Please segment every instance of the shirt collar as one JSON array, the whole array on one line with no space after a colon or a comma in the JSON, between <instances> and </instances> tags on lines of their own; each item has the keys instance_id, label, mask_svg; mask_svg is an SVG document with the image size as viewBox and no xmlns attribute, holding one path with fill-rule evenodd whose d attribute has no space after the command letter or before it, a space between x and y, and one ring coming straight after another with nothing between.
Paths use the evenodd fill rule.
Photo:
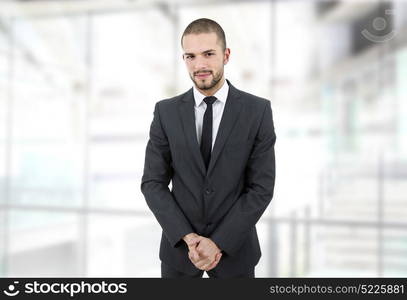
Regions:
<instances>
[{"instance_id":1,"label":"shirt collar","mask_svg":"<svg viewBox=\"0 0 407 300\"><path fill-rule=\"evenodd\" d=\"M220 101L224 103L226 103L226 101L229 89L229 86L226 80L224 80L224 84L222 86L213 96L214 96ZM203 100L206 96L201 93L194 85L193 87L193 91L195 102L195 106L197 107L202 104Z\"/></svg>"}]
</instances>

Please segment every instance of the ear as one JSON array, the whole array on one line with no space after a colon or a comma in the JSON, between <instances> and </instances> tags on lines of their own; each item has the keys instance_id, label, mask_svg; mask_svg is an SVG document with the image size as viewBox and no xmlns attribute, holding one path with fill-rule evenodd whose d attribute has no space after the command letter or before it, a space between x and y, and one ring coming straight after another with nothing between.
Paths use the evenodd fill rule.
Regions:
<instances>
[{"instance_id":1,"label":"ear","mask_svg":"<svg viewBox=\"0 0 407 300\"><path fill-rule=\"evenodd\" d=\"M230 52L231 54L230 48L226 48L224 54L224 64L225 66L228 62L230 57Z\"/></svg>"}]
</instances>

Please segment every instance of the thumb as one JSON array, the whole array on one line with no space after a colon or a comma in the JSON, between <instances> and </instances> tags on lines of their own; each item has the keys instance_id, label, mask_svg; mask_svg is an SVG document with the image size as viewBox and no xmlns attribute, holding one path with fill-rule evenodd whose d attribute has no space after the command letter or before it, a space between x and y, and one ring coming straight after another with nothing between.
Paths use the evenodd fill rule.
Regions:
<instances>
[{"instance_id":1,"label":"thumb","mask_svg":"<svg viewBox=\"0 0 407 300\"><path fill-rule=\"evenodd\" d=\"M191 247L195 247L197 243L198 244L202 239L202 237L200 236L194 236L196 237L192 237L188 242L188 246Z\"/></svg>"}]
</instances>

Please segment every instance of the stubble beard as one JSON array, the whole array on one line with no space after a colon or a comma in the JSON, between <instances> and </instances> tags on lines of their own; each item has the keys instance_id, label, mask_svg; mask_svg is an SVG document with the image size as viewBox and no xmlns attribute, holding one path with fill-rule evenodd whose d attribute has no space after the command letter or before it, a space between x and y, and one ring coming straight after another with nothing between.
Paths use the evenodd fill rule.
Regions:
<instances>
[{"instance_id":1,"label":"stubble beard","mask_svg":"<svg viewBox=\"0 0 407 300\"><path fill-rule=\"evenodd\" d=\"M213 76L212 81L211 79L210 83L205 83L205 81L203 80L197 79L196 80L194 76L190 76L192 81L193 81L196 86L197 87L202 90L209 90L213 88L219 83L222 78L223 74L223 70L222 70L216 74L215 75L212 71L210 72Z\"/></svg>"}]
</instances>

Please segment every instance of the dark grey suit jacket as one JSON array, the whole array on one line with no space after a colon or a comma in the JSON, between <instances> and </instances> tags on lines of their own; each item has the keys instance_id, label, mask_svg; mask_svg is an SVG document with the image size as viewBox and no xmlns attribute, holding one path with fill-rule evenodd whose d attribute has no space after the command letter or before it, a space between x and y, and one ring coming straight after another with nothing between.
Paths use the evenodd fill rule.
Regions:
<instances>
[{"instance_id":1,"label":"dark grey suit jacket","mask_svg":"<svg viewBox=\"0 0 407 300\"><path fill-rule=\"evenodd\" d=\"M175 97L156 102L154 116L150 129L150 136L146 149L144 172L141 185L141 190L149 207L163 229L161 240L159 257L165 263L182 272L192 274L198 270L189 259L187 246L181 237L192 232L208 237L214 241L223 252L223 256L215 269L219 274L230 275L238 274L257 264L261 256L261 252L255 225L272 199L275 181L275 156L274 147L276 139L270 101L255 96L237 89L228 81L229 91L207 172L201 154L196 132L193 89ZM172 190L168 188L172 179Z\"/></svg>"}]
</instances>

